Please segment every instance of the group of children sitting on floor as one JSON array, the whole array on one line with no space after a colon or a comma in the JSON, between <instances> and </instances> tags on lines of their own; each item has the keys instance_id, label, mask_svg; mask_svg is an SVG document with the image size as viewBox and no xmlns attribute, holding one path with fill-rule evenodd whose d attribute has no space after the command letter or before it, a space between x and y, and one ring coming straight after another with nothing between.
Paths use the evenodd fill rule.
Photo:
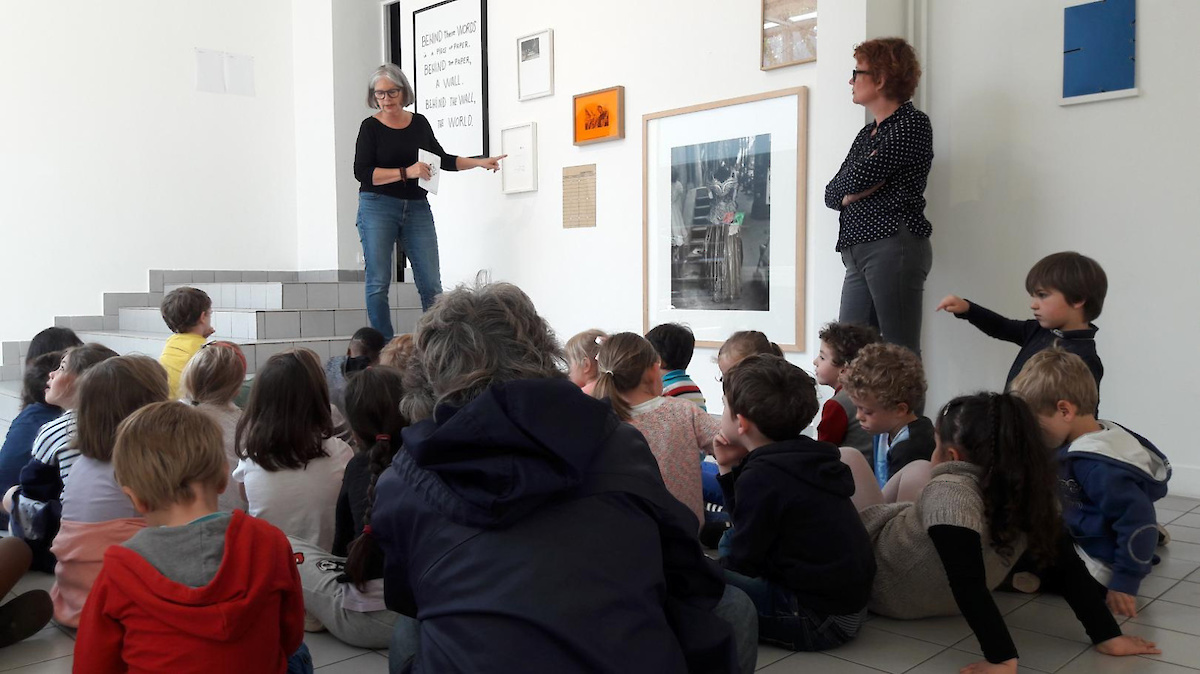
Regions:
<instances>
[{"instance_id":1,"label":"group of children sitting on floor","mask_svg":"<svg viewBox=\"0 0 1200 674\"><path fill-rule=\"evenodd\" d=\"M1112 614L1135 616L1138 585L1151 569L1160 540L1153 502L1165 495L1171 464L1150 442L1114 423L1097 419L1100 364L1093 340L1107 282L1097 262L1076 253L1058 253L1041 260L1026 277L1035 320L1012 322L953 295L938 306L1022 348L1003 392L960 396L925 418L925 379L919 358L903 347L883 343L871 327L833 323L822 328L814 378L792 363L761 332L735 332L717 352L723 395L721 417L708 415L700 388L685 374L695 348L692 332L679 324L658 325L646 335L588 330L566 343L569 379L643 433L669 492L696 514L697 539L716 549L728 583L746 592L757 610L759 639L794 650L832 649L856 637L868 611L900 620L962 613L979 640L985 659L974 670L1016 671L1017 651L990 592L1000 587L1062 593L1100 652L1117 655L1158 652L1150 641L1122 634ZM5 512L13 535L0 540L0 594L7 594L29 568L56 574L50 594L34 590L0 606L0 646L27 637L51 620L77 629L75 671L312 671L302 632L324 629L355 647L385 648L405 617L384 607L384 558L370 527L376 481L401 449L402 399L416 347L408 334L387 343L370 327L356 333L346 354L324 364L308 348L287 349L266 359L245 391L247 361L238 345L211 337L211 301L199 289L179 288L163 299L163 318L173 332L159 361L81 342L66 328L43 330L29 346L20 412L0 450ZM833 387L833 396L819 407L816 384ZM816 439L803 434L820 411Z\"/></svg>"}]
</instances>

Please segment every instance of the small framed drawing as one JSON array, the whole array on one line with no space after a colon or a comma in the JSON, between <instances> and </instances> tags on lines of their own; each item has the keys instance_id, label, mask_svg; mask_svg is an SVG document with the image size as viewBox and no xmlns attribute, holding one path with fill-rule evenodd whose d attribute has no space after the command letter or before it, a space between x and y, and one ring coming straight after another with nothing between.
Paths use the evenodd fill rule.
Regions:
<instances>
[{"instance_id":1,"label":"small framed drawing","mask_svg":"<svg viewBox=\"0 0 1200 674\"><path fill-rule=\"evenodd\" d=\"M573 96L573 126L574 130L573 141L575 145L580 145L620 139L624 138L624 86L613 87Z\"/></svg>"},{"instance_id":2,"label":"small framed drawing","mask_svg":"<svg viewBox=\"0 0 1200 674\"><path fill-rule=\"evenodd\" d=\"M762 32L760 60L760 69L766 70L815 61L817 57L817 10L818 0L762 0Z\"/></svg>"},{"instance_id":3,"label":"small framed drawing","mask_svg":"<svg viewBox=\"0 0 1200 674\"><path fill-rule=\"evenodd\" d=\"M536 123L531 122L502 129L501 134L501 154L508 156L501 164L502 191L507 194L536 191L538 182L537 157Z\"/></svg>"},{"instance_id":4,"label":"small framed drawing","mask_svg":"<svg viewBox=\"0 0 1200 674\"><path fill-rule=\"evenodd\" d=\"M551 28L546 30L517 38L518 68L518 100L523 101L553 95L554 59L553 32Z\"/></svg>"},{"instance_id":5,"label":"small framed drawing","mask_svg":"<svg viewBox=\"0 0 1200 674\"><path fill-rule=\"evenodd\" d=\"M737 330L760 330L787 351L805 350L805 255L807 88L798 87L650 114L643 116L643 225L644 329L669 321L691 325L699 346L717 346Z\"/></svg>"}]
</instances>

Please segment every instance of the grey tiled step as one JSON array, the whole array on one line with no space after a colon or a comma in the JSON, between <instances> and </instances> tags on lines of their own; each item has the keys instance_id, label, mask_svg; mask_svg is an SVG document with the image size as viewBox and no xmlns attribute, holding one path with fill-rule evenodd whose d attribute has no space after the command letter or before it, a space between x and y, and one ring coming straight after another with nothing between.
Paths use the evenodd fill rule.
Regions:
<instances>
[{"instance_id":1,"label":"grey tiled step","mask_svg":"<svg viewBox=\"0 0 1200 674\"><path fill-rule=\"evenodd\" d=\"M237 270L167 270L151 269L148 275L150 292L162 293L165 284L219 283L236 282L282 282L286 283L305 282L360 282L364 280L364 271L360 270L255 271Z\"/></svg>"},{"instance_id":2,"label":"grey tiled step","mask_svg":"<svg viewBox=\"0 0 1200 674\"><path fill-rule=\"evenodd\" d=\"M366 312L362 309L313 309L294 311L282 310L230 309L214 309L211 323L217 335L229 339L257 339L322 338L353 334L356 330L368 324ZM169 335L170 331L165 324L158 309L125 307L120 309L119 331ZM392 308L393 324L397 332L410 332L422 313L419 308Z\"/></svg>"},{"instance_id":3,"label":"grey tiled step","mask_svg":"<svg viewBox=\"0 0 1200 674\"><path fill-rule=\"evenodd\" d=\"M168 283L163 286L165 292L184 286L194 287L208 293L216 309L365 309L365 284L361 282L313 283L251 282L208 283L194 282L176 284ZM407 308L420 307L419 296L414 283L392 283L389 292L389 304L391 308ZM148 293L148 302L142 306L159 307L162 297L156 293Z\"/></svg>"},{"instance_id":4,"label":"grey tiled step","mask_svg":"<svg viewBox=\"0 0 1200 674\"><path fill-rule=\"evenodd\" d=\"M18 380L11 381L0 381L0 426L6 434L8 426L18 413L20 409L20 399L22 382Z\"/></svg>"},{"instance_id":5,"label":"grey tiled step","mask_svg":"<svg viewBox=\"0 0 1200 674\"><path fill-rule=\"evenodd\" d=\"M344 355L349 345L350 335L342 335L327 338L251 339L229 339L241 347L247 358L248 373L254 373L271 355L292 348L299 347L308 348L316 352L323 362L333 355ZM97 342L105 345L123 355L137 353L158 358L167 340L167 335L131 332L85 332L78 335L86 342ZM220 339L220 335L214 335L211 339Z\"/></svg>"}]
</instances>

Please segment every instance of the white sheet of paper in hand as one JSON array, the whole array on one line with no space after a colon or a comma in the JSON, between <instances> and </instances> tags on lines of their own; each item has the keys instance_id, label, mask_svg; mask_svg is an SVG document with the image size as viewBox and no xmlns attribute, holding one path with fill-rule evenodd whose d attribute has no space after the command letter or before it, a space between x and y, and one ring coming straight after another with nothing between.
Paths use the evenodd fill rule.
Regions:
<instances>
[{"instance_id":1,"label":"white sheet of paper in hand","mask_svg":"<svg viewBox=\"0 0 1200 674\"><path fill-rule=\"evenodd\" d=\"M418 185L430 193L437 194L441 169L440 170L441 157L423 149L419 149L418 161L429 165L431 178L427 180L422 178L418 180Z\"/></svg>"}]
</instances>

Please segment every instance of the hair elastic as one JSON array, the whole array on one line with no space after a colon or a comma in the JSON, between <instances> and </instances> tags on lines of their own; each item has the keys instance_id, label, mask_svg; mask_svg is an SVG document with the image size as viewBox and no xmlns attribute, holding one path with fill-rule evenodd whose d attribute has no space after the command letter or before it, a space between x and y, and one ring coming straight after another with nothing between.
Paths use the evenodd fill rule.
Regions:
<instances>
[{"instance_id":1,"label":"hair elastic","mask_svg":"<svg viewBox=\"0 0 1200 674\"><path fill-rule=\"evenodd\" d=\"M386 434L376 434L375 438L377 442L386 442L390 441L390 435Z\"/></svg>"}]
</instances>

